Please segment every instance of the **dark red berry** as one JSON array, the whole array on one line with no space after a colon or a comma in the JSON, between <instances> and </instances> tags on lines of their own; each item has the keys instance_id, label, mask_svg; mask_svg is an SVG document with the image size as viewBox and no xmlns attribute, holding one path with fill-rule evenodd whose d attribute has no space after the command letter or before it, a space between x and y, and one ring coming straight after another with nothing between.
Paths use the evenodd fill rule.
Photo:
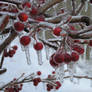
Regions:
<instances>
[{"instance_id":1,"label":"dark red berry","mask_svg":"<svg viewBox=\"0 0 92 92\"><path fill-rule=\"evenodd\" d=\"M29 45L31 40L29 36L22 36L20 39L20 43L25 46Z\"/></svg>"},{"instance_id":2,"label":"dark red berry","mask_svg":"<svg viewBox=\"0 0 92 92\"><path fill-rule=\"evenodd\" d=\"M53 57L55 54L56 53L52 54L51 58L50 56L50 61L49 61L51 66L54 68L58 66L58 65L53 59Z\"/></svg>"},{"instance_id":3,"label":"dark red berry","mask_svg":"<svg viewBox=\"0 0 92 92\"><path fill-rule=\"evenodd\" d=\"M24 9L26 6L27 8L31 8L31 3L30 2L26 2L22 5Z\"/></svg>"},{"instance_id":4,"label":"dark red berry","mask_svg":"<svg viewBox=\"0 0 92 92\"><path fill-rule=\"evenodd\" d=\"M23 31L24 29L24 24L20 22L15 22L14 25L15 30L19 32Z\"/></svg>"},{"instance_id":5,"label":"dark red berry","mask_svg":"<svg viewBox=\"0 0 92 92\"><path fill-rule=\"evenodd\" d=\"M71 55L71 60L75 62L79 60L79 54L76 52L72 52Z\"/></svg>"},{"instance_id":6,"label":"dark red berry","mask_svg":"<svg viewBox=\"0 0 92 92\"><path fill-rule=\"evenodd\" d=\"M36 42L38 43L34 44L34 49L38 51L43 49L43 44L40 42Z\"/></svg>"},{"instance_id":7,"label":"dark red berry","mask_svg":"<svg viewBox=\"0 0 92 92\"><path fill-rule=\"evenodd\" d=\"M71 62L71 55L67 53L62 54L64 55L64 63L66 63L67 64Z\"/></svg>"},{"instance_id":8,"label":"dark red berry","mask_svg":"<svg viewBox=\"0 0 92 92\"><path fill-rule=\"evenodd\" d=\"M37 8L33 7L31 11L30 12L31 15L37 15L38 11Z\"/></svg>"},{"instance_id":9,"label":"dark red berry","mask_svg":"<svg viewBox=\"0 0 92 92\"><path fill-rule=\"evenodd\" d=\"M73 45L72 49L78 52L79 54L83 54L84 52L84 48L80 47L82 46L77 45Z\"/></svg>"},{"instance_id":10,"label":"dark red berry","mask_svg":"<svg viewBox=\"0 0 92 92\"><path fill-rule=\"evenodd\" d=\"M23 12L19 14L18 17L20 21L25 22L27 21L28 17L29 16L25 13Z\"/></svg>"},{"instance_id":11,"label":"dark red berry","mask_svg":"<svg viewBox=\"0 0 92 92\"><path fill-rule=\"evenodd\" d=\"M60 36L61 28L60 27L56 27L53 31L53 34L57 36Z\"/></svg>"},{"instance_id":12,"label":"dark red berry","mask_svg":"<svg viewBox=\"0 0 92 92\"><path fill-rule=\"evenodd\" d=\"M14 50L9 50L9 52L8 52L10 57L14 57L12 56L17 52Z\"/></svg>"},{"instance_id":13,"label":"dark red berry","mask_svg":"<svg viewBox=\"0 0 92 92\"><path fill-rule=\"evenodd\" d=\"M53 58L53 61L54 59L56 63L59 64L63 63L64 61L64 55L61 53L56 53Z\"/></svg>"},{"instance_id":14,"label":"dark red berry","mask_svg":"<svg viewBox=\"0 0 92 92\"><path fill-rule=\"evenodd\" d=\"M59 89L61 87L61 83L58 81L56 81L56 89Z\"/></svg>"},{"instance_id":15,"label":"dark red berry","mask_svg":"<svg viewBox=\"0 0 92 92\"><path fill-rule=\"evenodd\" d=\"M12 48L15 50L19 49L18 48L17 44L16 46L15 44Z\"/></svg>"},{"instance_id":16,"label":"dark red berry","mask_svg":"<svg viewBox=\"0 0 92 92\"><path fill-rule=\"evenodd\" d=\"M55 71L53 71L52 74L55 74Z\"/></svg>"},{"instance_id":17,"label":"dark red berry","mask_svg":"<svg viewBox=\"0 0 92 92\"><path fill-rule=\"evenodd\" d=\"M41 71L39 71L38 70L37 75L41 75Z\"/></svg>"}]
</instances>

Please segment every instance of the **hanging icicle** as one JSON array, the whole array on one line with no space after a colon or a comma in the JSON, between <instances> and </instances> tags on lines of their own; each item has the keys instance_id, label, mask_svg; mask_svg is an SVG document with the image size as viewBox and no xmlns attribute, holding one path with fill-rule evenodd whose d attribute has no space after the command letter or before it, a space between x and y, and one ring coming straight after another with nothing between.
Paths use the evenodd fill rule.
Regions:
<instances>
[{"instance_id":1,"label":"hanging icicle","mask_svg":"<svg viewBox=\"0 0 92 92\"><path fill-rule=\"evenodd\" d=\"M41 65L43 64L42 59L42 52L40 51L36 51L37 53L38 60L38 64Z\"/></svg>"},{"instance_id":2,"label":"hanging icicle","mask_svg":"<svg viewBox=\"0 0 92 92\"><path fill-rule=\"evenodd\" d=\"M29 47L27 46L24 47L23 45L26 56L28 66L29 64L30 66L31 62L29 50Z\"/></svg>"}]
</instances>

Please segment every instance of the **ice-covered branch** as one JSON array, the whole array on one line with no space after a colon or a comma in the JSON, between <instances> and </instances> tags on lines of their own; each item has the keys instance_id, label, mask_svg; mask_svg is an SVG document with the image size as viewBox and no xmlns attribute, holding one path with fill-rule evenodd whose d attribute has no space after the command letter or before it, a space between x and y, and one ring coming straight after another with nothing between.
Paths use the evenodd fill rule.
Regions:
<instances>
[{"instance_id":1,"label":"ice-covered branch","mask_svg":"<svg viewBox=\"0 0 92 92\"><path fill-rule=\"evenodd\" d=\"M43 6L39 8L39 14L42 14L43 13L54 5L63 1L64 0L49 0L49 2L48 2Z\"/></svg>"}]
</instances>

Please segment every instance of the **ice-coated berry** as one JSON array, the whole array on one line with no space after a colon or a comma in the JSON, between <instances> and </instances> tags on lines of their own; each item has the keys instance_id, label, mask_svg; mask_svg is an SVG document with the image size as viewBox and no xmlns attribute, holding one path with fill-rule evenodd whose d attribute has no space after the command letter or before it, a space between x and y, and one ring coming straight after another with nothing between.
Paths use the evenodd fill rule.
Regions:
<instances>
[{"instance_id":1,"label":"ice-coated berry","mask_svg":"<svg viewBox=\"0 0 92 92\"><path fill-rule=\"evenodd\" d=\"M24 29L24 24L20 22L15 22L14 25L15 30L19 32L23 31Z\"/></svg>"},{"instance_id":2,"label":"ice-coated berry","mask_svg":"<svg viewBox=\"0 0 92 92\"><path fill-rule=\"evenodd\" d=\"M29 2L25 2L24 4L23 2L23 6L22 4L23 8L28 7L26 8L31 8L31 3Z\"/></svg>"},{"instance_id":3,"label":"ice-coated berry","mask_svg":"<svg viewBox=\"0 0 92 92\"><path fill-rule=\"evenodd\" d=\"M22 36L20 39L20 43L25 46L29 45L31 40L29 36Z\"/></svg>"},{"instance_id":4,"label":"ice-coated berry","mask_svg":"<svg viewBox=\"0 0 92 92\"><path fill-rule=\"evenodd\" d=\"M72 52L71 55L71 59L74 63L75 62L79 60L79 54L76 52Z\"/></svg>"},{"instance_id":5,"label":"ice-coated berry","mask_svg":"<svg viewBox=\"0 0 92 92\"><path fill-rule=\"evenodd\" d=\"M19 14L18 17L20 21L25 22L27 21L28 17L29 16L25 13L23 12Z\"/></svg>"},{"instance_id":6,"label":"ice-coated berry","mask_svg":"<svg viewBox=\"0 0 92 92\"><path fill-rule=\"evenodd\" d=\"M53 29L53 34L57 36L60 36L61 28L59 27L55 27L57 28Z\"/></svg>"},{"instance_id":7,"label":"ice-coated berry","mask_svg":"<svg viewBox=\"0 0 92 92\"><path fill-rule=\"evenodd\" d=\"M64 55L61 53L56 53L53 58L56 63L59 64L63 63L64 61Z\"/></svg>"},{"instance_id":8,"label":"ice-coated berry","mask_svg":"<svg viewBox=\"0 0 92 92\"><path fill-rule=\"evenodd\" d=\"M38 51L43 49L43 44L40 42L36 42L38 43L34 44L34 49Z\"/></svg>"}]
</instances>

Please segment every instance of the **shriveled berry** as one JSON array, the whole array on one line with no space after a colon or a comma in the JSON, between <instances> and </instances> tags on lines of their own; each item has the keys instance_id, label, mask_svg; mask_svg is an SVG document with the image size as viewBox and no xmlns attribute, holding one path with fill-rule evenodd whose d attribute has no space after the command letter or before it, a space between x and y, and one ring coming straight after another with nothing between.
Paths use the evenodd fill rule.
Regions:
<instances>
[{"instance_id":1,"label":"shriveled berry","mask_svg":"<svg viewBox=\"0 0 92 92\"><path fill-rule=\"evenodd\" d=\"M24 24L20 22L15 22L14 25L15 30L19 32L23 31L24 29Z\"/></svg>"},{"instance_id":2,"label":"shriveled berry","mask_svg":"<svg viewBox=\"0 0 92 92\"><path fill-rule=\"evenodd\" d=\"M9 56L13 56L16 52L15 50L9 50Z\"/></svg>"},{"instance_id":3,"label":"shriveled berry","mask_svg":"<svg viewBox=\"0 0 92 92\"><path fill-rule=\"evenodd\" d=\"M76 52L72 52L71 55L71 60L75 62L79 60L79 54Z\"/></svg>"},{"instance_id":4,"label":"shriveled berry","mask_svg":"<svg viewBox=\"0 0 92 92\"><path fill-rule=\"evenodd\" d=\"M27 21L28 17L29 16L25 13L23 12L19 14L18 17L20 21L25 22Z\"/></svg>"},{"instance_id":5,"label":"shriveled berry","mask_svg":"<svg viewBox=\"0 0 92 92\"><path fill-rule=\"evenodd\" d=\"M53 31L53 34L57 36L60 36L61 28L60 27L56 27Z\"/></svg>"},{"instance_id":6,"label":"shriveled berry","mask_svg":"<svg viewBox=\"0 0 92 92\"><path fill-rule=\"evenodd\" d=\"M40 42L36 42L38 43L34 44L34 49L38 51L43 49L43 44Z\"/></svg>"},{"instance_id":7,"label":"shriveled berry","mask_svg":"<svg viewBox=\"0 0 92 92\"><path fill-rule=\"evenodd\" d=\"M31 40L29 36L22 36L20 39L20 43L25 46L29 45Z\"/></svg>"}]
</instances>

